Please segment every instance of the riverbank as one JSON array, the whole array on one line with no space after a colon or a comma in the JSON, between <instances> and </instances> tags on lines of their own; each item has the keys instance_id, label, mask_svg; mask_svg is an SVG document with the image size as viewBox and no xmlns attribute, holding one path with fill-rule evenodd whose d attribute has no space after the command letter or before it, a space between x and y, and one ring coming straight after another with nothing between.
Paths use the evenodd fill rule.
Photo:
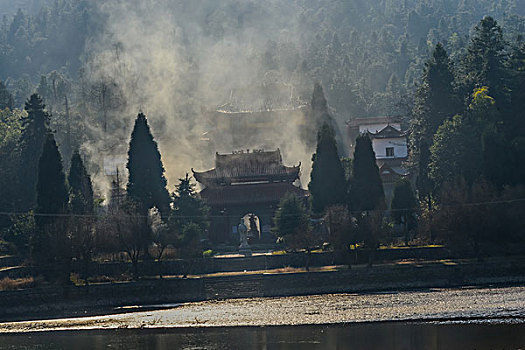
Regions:
<instances>
[{"instance_id":1,"label":"riverbank","mask_svg":"<svg viewBox=\"0 0 525 350\"><path fill-rule=\"evenodd\" d=\"M504 288L463 288L365 294L332 294L304 296L218 300L180 304L164 310L155 310L103 315L105 316L0 323L0 333L16 333L108 329L155 329L229 327L249 327L347 324L400 321L404 322L489 323L525 324L525 287L508 287Z\"/></svg>"},{"instance_id":2,"label":"riverbank","mask_svg":"<svg viewBox=\"0 0 525 350\"><path fill-rule=\"evenodd\" d=\"M100 315L113 312L117 308L118 312L130 311L129 306L136 306L170 304L239 298L274 297L339 293L355 293L393 291L427 288L452 288L464 286L485 286L489 285L510 286L525 285L525 258L506 258L490 259L484 262L455 260L433 261L401 261L394 263L379 265L368 268L363 265L355 266L350 270L344 268L314 272L261 272L253 271L234 275L196 276L189 278L167 278L134 282L97 284L88 286L69 286L61 287L53 286L16 291L0 292L0 321L8 321L77 316Z\"/></svg>"}]
</instances>

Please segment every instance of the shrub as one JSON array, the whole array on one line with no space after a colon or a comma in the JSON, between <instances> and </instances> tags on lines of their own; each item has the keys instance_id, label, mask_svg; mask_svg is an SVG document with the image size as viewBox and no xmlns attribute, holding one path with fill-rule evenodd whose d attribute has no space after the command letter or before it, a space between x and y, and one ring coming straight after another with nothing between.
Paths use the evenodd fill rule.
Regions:
<instances>
[{"instance_id":1,"label":"shrub","mask_svg":"<svg viewBox=\"0 0 525 350\"><path fill-rule=\"evenodd\" d=\"M206 258L213 257L214 253L213 250L206 250L205 252L204 250L202 254L204 258Z\"/></svg>"}]
</instances>

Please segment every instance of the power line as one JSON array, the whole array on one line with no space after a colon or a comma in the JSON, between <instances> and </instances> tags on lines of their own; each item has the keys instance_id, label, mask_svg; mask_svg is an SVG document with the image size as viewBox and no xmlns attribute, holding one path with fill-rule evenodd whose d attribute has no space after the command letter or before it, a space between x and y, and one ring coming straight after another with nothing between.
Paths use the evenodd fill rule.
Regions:
<instances>
[{"instance_id":1,"label":"power line","mask_svg":"<svg viewBox=\"0 0 525 350\"><path fill-rule=\"evenodd\" d=\"M104 215L90 214L58 213L39 213L17 212L0 212L0 216L23 216L46 217L69 217L92 218L96 218ZM438 207L446 208L461 207L467 207L489 205L511 204L514 203L525 202L525 198L512 199L491 201L485 201L461 203L446 204L442 204ZM377 209L365 211L348 211L349 214L360 214L364 212L371 213L379 213L377 212L385 213L390 212L413 211L419 212L423 209L415 207L416 208L402 208L386 210L381 209ZM184 219L199 218L238 218L238 215L231 215L226 214L222 215L176 215L176 218ZM123 218L148 218L148 215L130 215L122 214L122 210L117 216ZM298 216L293 214L285 214L285 216Z\"/></svg>"}]
</instances>

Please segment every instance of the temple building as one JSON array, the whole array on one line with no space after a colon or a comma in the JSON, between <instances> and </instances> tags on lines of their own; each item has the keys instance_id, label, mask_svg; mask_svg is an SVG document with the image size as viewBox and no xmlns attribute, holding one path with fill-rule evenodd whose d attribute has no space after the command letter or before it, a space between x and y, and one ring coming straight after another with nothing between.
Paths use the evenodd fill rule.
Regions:
<instances>
[{"instance_id":1,"label":"temple building","mask_svg":"<svg viewBox=\"0 0 525 350\"><path fill-rule=\"evenodd\" d=\"M211 209L211 224L209 234L210 241L217 243L231 242L238 243L239 238L237 227L242 219L246 225L250 229L248 233L252 242L260 241L265 242L270 242L275 240L270 231L274 214L282 197L287 193L292 193L305 199L309 196L307 191L294 184L299 179L300 165L290 167L283 165L281 153L278 149L274 151L255 150L238 151L231 154L222 154L216 153L215 168L207 171L197 172L192 169L195 179L204 187L200 192L201 197Z\"/></svg>"}]
</instances>

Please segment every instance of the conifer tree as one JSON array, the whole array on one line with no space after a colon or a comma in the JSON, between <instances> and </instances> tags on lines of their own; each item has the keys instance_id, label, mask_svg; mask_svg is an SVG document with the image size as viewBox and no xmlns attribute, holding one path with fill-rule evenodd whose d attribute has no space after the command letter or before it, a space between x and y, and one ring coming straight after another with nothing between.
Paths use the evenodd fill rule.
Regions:
<instances>
[{"instance_id":1,"label":"conifer tree","mask_svg":"<svg viewBox=\"0 0 525 350\"><path fill-rule=\"evenodd\" d=\"M481 173L482 155L480 151L480 136L478 127L471 118L467 118L463 116L457 115L450 120L446 120L438 129L434 137L434 141L430 149L431 153L431 158L429 166L430 171L429 175L438 190L444 183L456 180L456 178L463 177L470 185Z\"/></svg>"},{"instance_id":2,"label":"conifer tree","mask_svg":"<svg viewBox=\"0 0 525 350\"><path fill-rule=\"evenodd\" d=\"M417 173L417 186L421 200L425 200L430 206L433 187L432 183L428 175L429 153L429 148L432 143L433 137L439 126L447 119L452 117L459 109L459 102L454 92L454 77L452 65L446 52L440 42L436 46L431 58L426 62L421 84L416 95L416 99L413 111L413 118L411 124L410 142L411 148L409 159L411 166Z\"/></svg>"},{"instance_id":3,"label":"conifer tree","mask_svg":"<svg viewBox=\"0 0 525 350\"><path fill-rule=\"evenodd\" d=\"M323 88L319 82L314 83L314 90L312 95L311 106L314 120L319 121L319 120L324 121L324 119L329 119L330 117L328 113L328 106L323 89Z\"/></svg>"},{"instance_id":4,"label":"conifer tree","mask_svg":"<svg viewBox=\"0 0 525 350\"><path fill-rule=\"evenodd\" d=\"M7 108L11 110L14 108L14 100L13 96L7 89L5 85L1 80L0 83L0 110L3 110Z\"/></svg>"},{"instance_id":5,"label":"conifer tree","mask_svg":"<svg viewBox=\"0 0 525 350\"><path fill-rule=\"evenodd\" d=\"M323 123L327 122L332 126L333 121L328 111L328 106L323 89L320 83L315 83L311 103L311 108L310 119L305 129L305 134L303 138L306 142L308 144L313 147L316 141L315 136L323 124Z\"/></svg>"},{"instance_id":6,"label":"conifer tree","mask_svg":"<svg viewBox=\"0 0 525 350\"><path fill-rule=\"evenodd\" d=\"M509 119L506 124L505 131L508 139L512 140L518 137L525 137L525 120L524 116L525 112L525 43L521 43L515 48L514 47L509 63L512 75L512 79L510 81L510 87L511 91L510 95L511 99L511 108L509 112Z\"/></svg>"},{"instance_id":7,"label":"conifer tree","mask_svg":"<svg viewBox=\"0 0 525 350\"><path fill-rule=\"evenodd\" d=\"M66 221L63 215L67 213L68 202L69 196L62 164L62 160L56 143L53 134L48 132L43 146L43 150L38 165L37 200L35 217L36 229L35 235L32 238L31 246L32 256L35 261L40 264L53 263L65 266L64 264L70 255L69 248L69 241L65 223Z\"/></svg>"},{"instance_id":8,"label":"conifer tree","mask_svg":"<svg viewBox=\"0 0 525 350\"><path fill-rule=\"evenodd\" d=\"M493 92L499 108L504 104L508 102L507 95L507 83L505 65L506 55L505 48L506 44L503 35L502 29L492 17L486 15L475 28L472 38L463 61L463 76L466 83L467 93L482 86L486 86Z\"/></svg>"},{"instance_id":9,"label":"conifer tree","mask_svg":"<svg viewBox=\"0 0 525 350\"><path fill-rule=\"evenodd\" d=\"M71 198L70 201L71 212L75 214L86 214L91 215L94 211L94 201L93 190L90 176L88 174L78 150L73 153L70 170L68 177L68 183L70 187Z\"/></svg>"},{"instance_id":10,"label":"conifer tree","mask_svg":"<svg viewBox=\"0 0 525 350\"><path fill-rule=\"evenodd\" d=\"M70 219L69 224L71 234L72 252L75 257L83 262L83 277L87 281L89 264L92 258L94 243L94 199L91 179L77 150L73 154L71 161L70 171L68 177L68 183L70 187L70 199L69 203L70 211L73 214Z\"/></svg>"},{"instance_id":11,"label":"conifer tree","mask_svg":"<svg viewBox=\"0 0 525 350\"><path fill-rule=\"evenodd\" d=\"M187 173L185 178L179 179L179 183L176 187L175 193L173 195L173 210L170 216L169 221L170 228L176 232L182 240L189 240L189 237L186 237L188 233L193 233L190 229L192 226L196 226L200 237L205 233L209 225L208 218L208 214L209 210L198 196L195 187Z\"/></svg>"},{"instance_id":12,"label":"conifer tree","mask_svg":"<svg viewBox=\"0 0 525 350\"><path fill-rule=\"evenodd\" d=\"M164 170L157 144L154 140L149 127L146 117L143 113L139 113L134 126L132 133L129 147L127 168L129 172L129 180L127 186L127 194L137 205L139 211L145 215L150 208L157 207L163 216L167 216L169 209L170 197L166 188L167 182L164 175Z\"/></svg>"},{"instance_id":13,"label":"conifer tree","mask_svg":"<svg viewBox=\"0 0 525 350\"><path fill-rule=\"evenodd\" d=\"M312 167L311 180L308 186L312 197L312 206L314 211L320 213L327 207L334 204L343 204L346 196L346 183L345 174L338 152L333 129L326 121L318 132L316 153L312 156Z\"/></svg>"},{"instance_id":14,"label":"conifer tree","mask_svg":"<svg viewBox=\"0 0 525 350\"><path fill-rule=\"evenodd\" d=\"M50 116L45 110L45 106L40 98L37 94L33 94L28 100L24 106L28 116L22 120L23 131L20 143L21 153L18 174L19 174L17 187L19 192L17 209L20 211L28 211L34 207L36 198L36 191L38 168L39 160L42 153L43 142L48 132L48 128Z\"/></svg>"},{"instance_id":15,"label":"conifer tree","mask_svg":"<svg viewBox=\"0 0 525 350\"><path fill-rule=\"evenodd\" d=\"M309 221L307 210L299 198L295 195L291 193L288 193L281 199L277 210L273 219L275 224L275 232L278 237L284 238L301 234L304 232L308 231Z\"/></svg>"},{"instance_id":16,"label":"conifer tree","mask_svg":"<svg viewBox=\"0 0 525 350\"><path fill-rule=\"evenodd\" d=\"M363 134L357 137L353 161L353 176L349 193L349 207L356 211L370 211L375 209L384 207L384 194L383 185L379 174L379 170L376 161L375 153L372 147L372 142L367 134Z\"/></svg>"}]
</instances>

